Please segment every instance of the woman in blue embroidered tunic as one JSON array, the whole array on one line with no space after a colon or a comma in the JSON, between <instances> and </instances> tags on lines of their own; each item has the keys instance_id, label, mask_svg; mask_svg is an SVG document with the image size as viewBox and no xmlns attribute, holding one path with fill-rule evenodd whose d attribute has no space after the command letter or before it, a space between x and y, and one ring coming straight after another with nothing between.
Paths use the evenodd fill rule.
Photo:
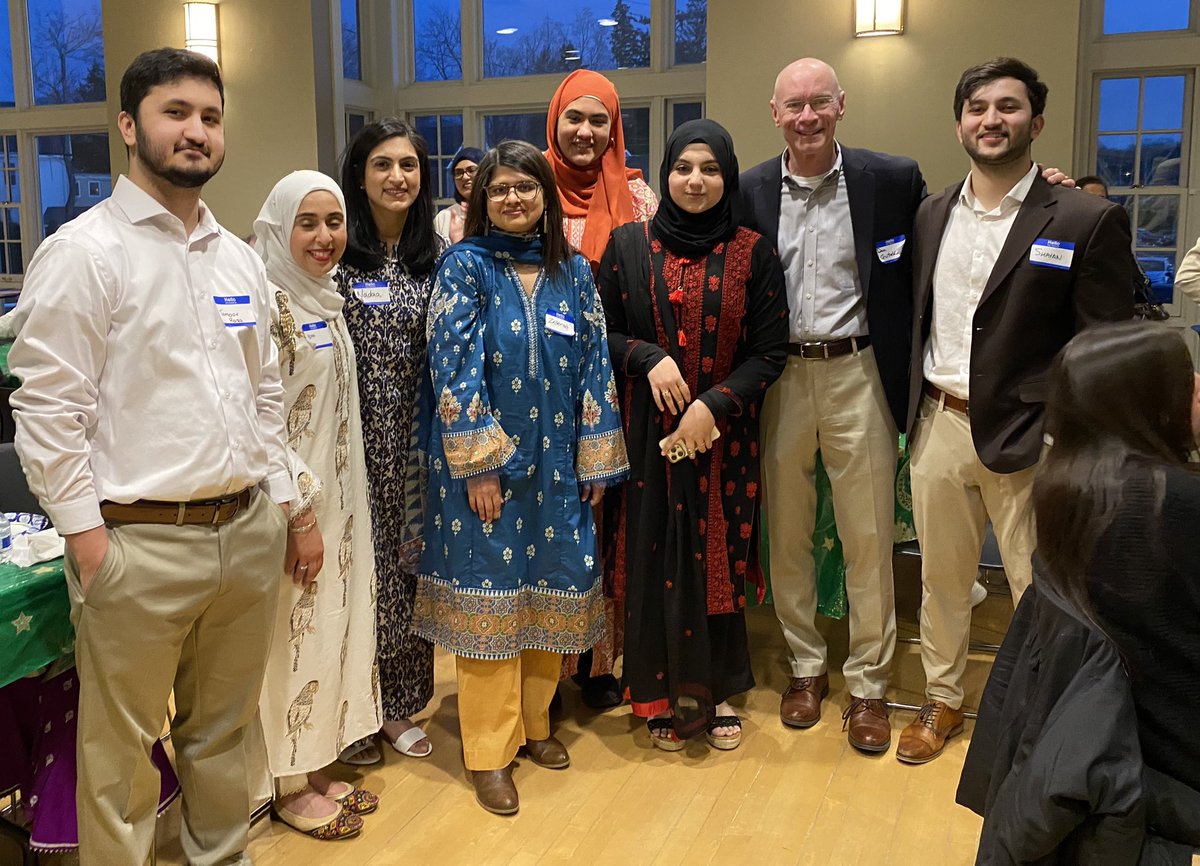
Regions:
<instances>
[{"instance_id":1,"label":"woman in blue embroidered tunic","mask_svg":"<svg viewBox=\"0 0 1200 866\"><path fill-rule=\"evenodd\" d=\"M522 745L535 763L560 769L570 762L564 746L550 735L548 709L558 678L562 654L587 650L604 631L604 614L592 508L599 503L604 485L624 475L628 468L601 308L588 262L568 247L562 233L561 207L548 162L531 144L508 141L489 152L480 165L468 212L467 239L450 249L439 265L429 315L428 338L434 406L430 443L429 509L417 596L414 630L456 655L464 755L481 805L493 812L515 813L518 801L508 767Z\"/></svg>"}]
</instances>

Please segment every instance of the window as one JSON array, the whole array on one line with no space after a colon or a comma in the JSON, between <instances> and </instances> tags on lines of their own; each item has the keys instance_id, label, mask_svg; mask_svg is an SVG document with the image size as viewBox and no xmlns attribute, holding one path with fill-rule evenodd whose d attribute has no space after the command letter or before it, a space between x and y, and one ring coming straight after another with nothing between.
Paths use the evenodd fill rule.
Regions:
<instances>
[{"instance_id":1,"label":"window","mask_svg":"<svg viewBox=\"0 0 1200 866\"><path fill-rule=\"evenodd\" d=\"M616 0L610 15L597 15L590 0L563 0L553 5L533 0L483 0L483 77L505 77L552 73L564 74L580 68L603 70L645 68L650 66L650 0Z\"/></svg>"},{"instance_id":2,"label":"window","mask_svg":"<svg viewBox=\"0 0 1200 866\"><path fill-rule=\"evenodd\" d=\"M3 181L0 185L0 234L0 274L21 274L23 270L23 258L21 244L20 220L18 207L20 203L20 188L18 168L18 150L17 137L13 135L0 136L0 142L3 146Z\"/></svg>"},{"instance_id":3,"label":"window","mask_svg":"<svg viewBox=\"0 0 1200 866\"><path fill-rule=\"evenodd\" d=\"M502 141L512 139L527 141L542 150L547 149L546 133L547 109L543 108L540 112L516 114L500 114L484 116L484 148L490 148Z\"/></svg>"},{"instance_id":4,"label":"window","mask_svg":"<svg viewBox=\"0 0 1200 866\"><path fill-rule=\"evenodd\" d=\"M52 105L103 102L105 98L104 59L100 0L27 0L30 56L34 103L38 105Z\"/></svg>"},{"instance_id":5,"label":"window","mask_svg":"<svg viewBox=\"0 0 1200 866\"><path fill-rule=\"evenodd\" d=\"M702 63L706 61L707 14L707 0L675 0L675 23L674 58L676 65Z\"/></svg>"},{"instance_id":6,"label":"window","mask_svg":"<svg viewBox=\"0 0 1200 866\"><path fill-rule=\"evenodd\" d=\"M1167 304L1173 301L1174 270L1179 243L1180 203L1186 181L1184 158L1184 108L1188 80L1184 75L1141 75L1100 78L1098 85L1099 105L1095 151L1097 173L1107 181L1113 198L1123 203L1129 213L1134 235L1134 251L1151 284L1156 299Z\"/></svg>"},{"instance_id":7,"label":"window","mask_svg":"<svg viewBox=\"0 0 1200 866\"><path fill-rule=\"evenodd\" d=\"M676 129L682 124L688 121L703 118L703 102L676 102L671 105L671 122L670 131Z\"/></svg>"},{"instance_id":8,"label":"window","mask_svg":"<svg viewBox=\"0 0 1200 866\"><path fill-rule=\"evenodd\" d=\"M429 150L431 180L434 198L438 200L448 200L453 198L454 192L453 181L449 174L449 167L454 155L463 144L463 120L461 114L442 114L438 115L421 115L413 117L413 123L417 131L425 140Z\"/></svg>"},{"instance_id":9,"label":"window","mask_svg":"<svg viewBox=\"0 0 1200 866\"><path fill-rule=\"evenodd\" d=\"M111 178L109 167L108 134L101 132L85 134L38 136L36 140L38 160L39 189L43 236L49 236L66 222L78 216L111 193ZM77 194L81 181L96 191L94 195L81 196Z\"/></svg>"},{"instance_id":10,"label":"window","mask_svg":"<svg viewBox=\"0 0 1200 866\"><path fill-rule=\"evenodd\" d=\"M621 113L626 152L626 163L629 168L641 169L644 178L650 179L650 133L649 108L623 107Z\"/></svg>"},{"instance_id":11,"label":"window","mask_svg":"<svg viewBox=\"0 0 1200 866\"><path fill-rule=\"evenodd\" d=\"M362 81L362 58L360 32L360 20L358 4L358 0L340 0L341 16L342 48L343 78Z\"/></svg>"},{"instance_id":12,"label":"window","mask_svg":"<svg viewBox=\"0 0 1200 866\"><path fill-rule=\"evenodd\" d=\"M413 0L414 43L413 48L416 82L461 80L463 76L460 8L458 0Z\"/></svg>"},{"instance_id":13,"label":"window","mask_svg":"<svg viewBox=\"0 0 1200 866\"><path fill-rule=\"evenodd\" d=\"M1103 34L1121 34L1160 31L1185 30L1189 27L1189 12L1190 0L1154 0L1150 2L1143 0L1104 0Z\"/></svg>"},{"instance_id":14,"label":"window","mask_svg":"<svg viewBox=\"0 0 1200 866\"><path fill-rule=\"evenodd\" d=\"M8 3L4 0L0 0L0 108L15 106L15 96L13 75L11 34Z\"/></svg>"},{"instance_id":15,"label":"window","mask_svg":"<svg viewBox=\"0 0 1200 866\"><path fill-rule=\"evenodd\" d=\"M372 121L372 112L356 109L347 109L345 114L346 130L346 138L347 144L366 125Z\"/></svg>"}]
</instances>

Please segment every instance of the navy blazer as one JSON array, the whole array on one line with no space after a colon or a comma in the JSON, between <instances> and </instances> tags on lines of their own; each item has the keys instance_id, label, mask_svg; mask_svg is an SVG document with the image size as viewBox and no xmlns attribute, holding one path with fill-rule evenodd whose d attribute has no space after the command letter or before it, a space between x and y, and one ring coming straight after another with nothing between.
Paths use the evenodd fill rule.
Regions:
<instances>
[{"instance_id":1,"label":"navy blazer","mask_svg":"<svg viewBox=\"0 0 1200 866\"><path fill-rule=\"evenodd\" d=\"M1129 320L1133 315L1132 279L1135 265L1128 219L1122 207L1076 189L1050 185L1038 174L1018 212L974 312L969 385L970 421L974 446L982 463L994 472L1012 473L1035 465L1042 451L1047 370L1056 355L1077 332L1097 322ZM945 229L963 181L924 201L916 223L916 270L908 430L914 423L923 384L923 356L932 321L933 279ZM1030 262L1031 247L1039 239L1071 243L1075 246L1069 268L1041 266Z\"/></svg>"},{"instance_id":2,"label":"navy blazer","mask_svg":"<svg viewBox=\"0 0 1200 866\"><path fill-rule=\"evenodd\" d=\"M913 226L918 207L927 194L926 185L916 161L864 149L841 146L841 151L850 209L859 279L866 302L869 334L887 402L898 429L904 429L908 415L913 263ZM778 243L781 196L783 178L781 156L777 156L742 173L740 183L743 208L743 223ZM876 244L903 236L906 240L900 258L884 265L876 254Z\"/></svg>"}]
</instances>

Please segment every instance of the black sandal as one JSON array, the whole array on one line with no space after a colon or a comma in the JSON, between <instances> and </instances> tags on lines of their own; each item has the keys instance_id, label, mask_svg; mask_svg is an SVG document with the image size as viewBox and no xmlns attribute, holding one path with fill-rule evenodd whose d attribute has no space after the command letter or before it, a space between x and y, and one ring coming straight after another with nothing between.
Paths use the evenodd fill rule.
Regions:
<instances>
[{"instance_id":1,"label":"black sandal","mask_svg":"<svg viewBox=\"0 0 1200 866\"><path fill-rule=\"evenodd\" d=\"M649 731L652 745L659 749L670 752L676 752L685 748L685 742L679 738L674 728L673 719L669 717L647 718L647 727ZM667 736L663 736L660 732L667 732Z\"/></svg>"},{"instance_id":2,"label":"black sandal","mask_svg":"<svg viewBox=\"0 0 1200 866\"><path fill-rule=\"evenodd\" d=\"M706 737L709 743L714 747L721 750L729 750L736 749L740 744L742 736L740 717L734 715L729 716L718 716L714 718L706 733ZM737 734L725 736L717 736L712 732L718 728L737 728Z\"/></svg>"}]
</instances>

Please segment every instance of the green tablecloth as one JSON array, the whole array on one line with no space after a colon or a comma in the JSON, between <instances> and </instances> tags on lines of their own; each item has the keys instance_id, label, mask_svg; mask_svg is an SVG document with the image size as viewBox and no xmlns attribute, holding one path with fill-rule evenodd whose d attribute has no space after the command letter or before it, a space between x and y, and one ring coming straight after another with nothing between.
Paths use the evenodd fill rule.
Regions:
<instances>
[{"instance_id":1,"label":"green tablecloth","mask_svg":"<svg viewBox=\"0 0 1200 866\"><path fill-rule=\"evenodd\" d=\"M20 384L18 379L12 374L8 365L8 354L13 342L9 340L0 340L0 387L17 388Z\"/></svg>"},{"instance_id":2,"label":"green tablecloth","mask_svg":"<svg viewBox=\"0 0 1200 866\"><path fill-rule=\"evenodd\" d=\"M845 564L842 545L837 533L831 485L818 451L815 478L817 497L817 512L813 535L813 551L817 588L817 608L819 613L828 617L841 619L847 613L848 607L845 589ZM895 488L895 517L893 543L902 543L916 538L913 522L908 450L904 437L900 436ZM772 601L769 567L769 540L765 517L760 521L761 555L762 567L767 585L764 603Z\"/></svg>"},{"instance_id":3,"label":"green tablecloth","mask_svg":"<svg viewBox=\"0 0 1200 866\"><path fill-rule=\"evenodd\" d=\"M0 688L53 662L74 650L74 632L70 622L70 606L64 575L62 558L21 569L11 563L0 563Z\"/></svg>"}]
</instances>

